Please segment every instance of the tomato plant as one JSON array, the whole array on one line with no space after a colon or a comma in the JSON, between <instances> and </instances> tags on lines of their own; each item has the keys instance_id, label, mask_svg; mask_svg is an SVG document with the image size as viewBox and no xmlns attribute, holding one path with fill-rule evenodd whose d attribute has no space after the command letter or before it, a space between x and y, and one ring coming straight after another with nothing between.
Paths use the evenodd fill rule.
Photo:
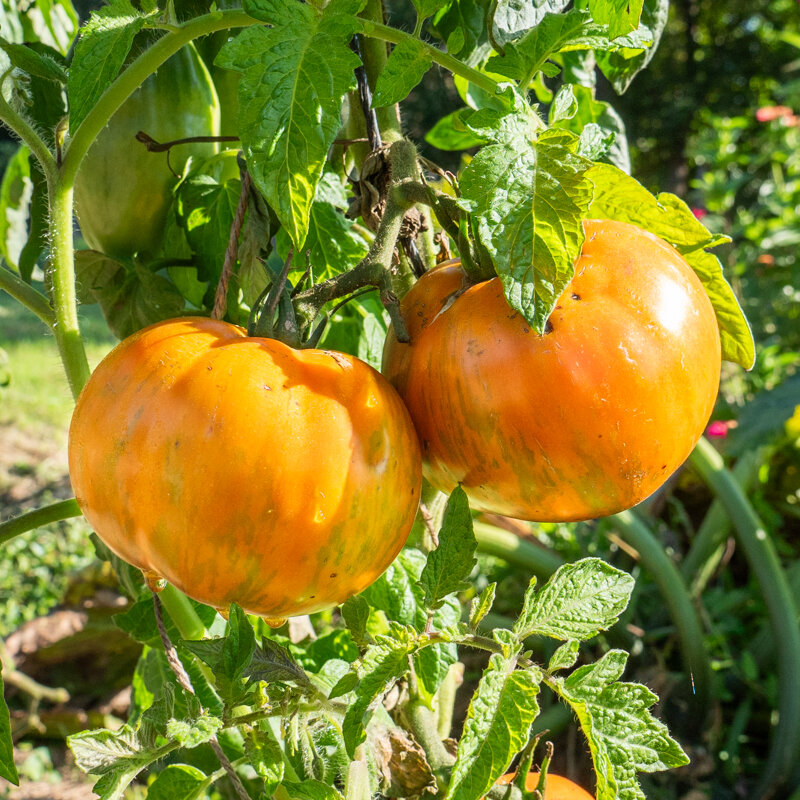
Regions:
<instances>
[{"instance_id":1,"label":"tomato plant","mask_svg":"<svg viewBox=\"0 0 800 800\"><path fill-rule=\"evenodd\" d=\"M682 464L702 434L716 399L720 370L719 337L716 316L699 279L674 248L632 225L612 221L586 220L586 239L575 265L575 275L558 300L543 337L536 334L522 315L509 310L499 278L461 290L463 274L456 264L428 272L403 299L411 342L403 345L389 332L383 370L403 395L421 439L427 479L445 493L461 484L475 508L520 518L548 521L580 520L609 515L632 506L648 497Z\"/></svg>"}]
</instances>

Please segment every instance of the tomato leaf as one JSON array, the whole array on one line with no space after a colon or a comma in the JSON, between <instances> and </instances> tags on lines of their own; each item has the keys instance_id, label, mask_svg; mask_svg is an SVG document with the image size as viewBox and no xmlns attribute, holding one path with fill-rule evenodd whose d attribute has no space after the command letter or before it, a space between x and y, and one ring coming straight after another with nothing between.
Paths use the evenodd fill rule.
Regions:
<instances>
[{"instance_id":1,"label":"tomato leaf","mask_svg":"<svg viewBox=\"0 0 800 800\"><path fill-rule=\"evenodd\" d=\"M494 601L497 585L495 581L486 586L480 595L472 600L470 610L468 626L470 630L476 630L482 621L491 609Z\"/></svg>"},{"instance_id":2,"label":"tomato leaf","mask_svg":"<svg viewBox=\"0 0 800 800\"><path fill-rule=\"evenodd\" d=\"M548 671L553 672L557 670L571 668L575 663L579 655L580 643L574 639L570 639L556 649L549 661L548 666Z\"/></svg>"},{"instance_id":3,"label":"tomato leaf","mask_svg":"<svg viewBox=\"0 0 800 800\"><path fill-rule=\"evenodd\" d=\"M425 19L446 6L450 4L451 0L411 0L414 6L420 19Z\"/></svg>"},{"instance_id":4,"label":"tomato leaf","mask_svg":"<svg viewBox=\"0 0 800 800\"><path fill-rule=\"evenodd\" d=\"M440 607L445 597L451 594L468 589L470 585L467 580L476 563L475 555L477 544L473 531L471 515L466 494L458 485L451 494L446 506L436 548L429 553L418 582L424 592L424 603L427 608L435 609Z\"/></svg>"},{"instance_id":5,"label":"tomato leaf","mask_svg":"<svg viewBox=\"0 0 800 800\"><path fill-rule=\"evenodd\" d=\"M516 670L517 652L512 652L505 656L496 653L491 656L488 665L470 702L446 800L473 800L484 795L499 777L506 771L514 756L527 743L530 726L539 712L537 697L541 677L536 670Z\"/></svg>"},{"instance_id":6,"label":"tomato leaf","mask_svg":"<svg viewBox=\"0 0 800 800\"><path fill-rule=\"evenodd\" d=\"M445 151L450 151L466 149L478 146L484 143L483 139L477 136L467 129L464 123L464 117L472 114L474 110L467 108L461 108L440 119L425 136L425 141L432 146Z\"/></svg>"},{"instance_id":7,"label":"tomato leaf","mask_svg":"<svg viewBox=\"0 0 800 800\"><path fill-rule=\"evenodd\" d=\"M574 274L573 264L579 253L584 238L582 222L591 201L592 184L585 177L591 162L575 154L577 137L551 129L534 141L487 145L480 151L464 171L460 184L463 195L476 219L481 241L490 252L510 306L521 314L538 333L543 333L549 315Z\"/></svg>"},{"instance_id":8,"label":"tomato leaf","mask_svg":"<svg viewBox=\"0 0 800 800\"><path fill-rule=\"evenodd\" d=\"M553 678L554 689L573 709L587 738L597 774L597 800L614 800L621 797L632 800L645 800L636 777L636 772L653 772L685 765L689 760L678 744L669 735L665 725L653 717L648 709L658 698L648 689L640 684L616 682L624 670L628 654L617 650L606 653L597 663L578 668L567 678Z\"/></svg>"},{"instance_id":9,"label":"tomato leaf","mask_svg":"<svg viewBox=\"0 0 800 800\"><path fill-rule=\"evenodd\" d=\"M223 726L222 720L216 717L205 714L191 721L171 719L167 724L166 731L168 737L178 742L182 748L192 749L210 741Z\"/></svg>"},{"instance_id":10,"label":"tomato leaf","mask_svg":"<svg viewBox=\"0 0 800 800\"><path fill-rule=\"evenodd\" d=\"M556 14L563 11L569 3L569 0L538 0L532 3L522 3L517 0L497 0L492 19L492 27L494 39L502 45L520 38L526 33L539 25L547 14Z\"/></svg>"},{"instance_id":11,"label":"tomato leaf","mask_svg":"<svg viewBox=\"0 0 800 800\"><path fill-rule=\"evenodd\" d=\"M720 331L723 358L749 369L754 364L755 354L753 338L736 296L725 278L718 259L704 249L729 241L726 237L712 234L695 217L683 201L671 194L664 192L655 197L637 181L611 165L597 164L586 174L595 187L595 196L588 211L592 217L613 219L629 222L650 231L676 247L697 274L704 286L716 313Z\"/></svg>"},{"instance_id":12,"label":"tomato leaf","mask_svg":"<svg viewBox=\"0 0 800 800\"><path fill-rule=\"evenodd\" d=\"M36 46L29 46L10 42L4 38L0 36L0 48L5 51L12 65L36 77L62 84L66 83L67 75L60 53L54 50L51 52L38 42Z\"/></svg>"},{"instance_id":13,"label":"tomato leaf","mask_svg":"<svg viewBox=\"0 0 800 800\"><path fill-rule=\"evenodd\" d=\"M0 252L8 265L17 271L21 254L28 239L28 220L34 188L29 160L30 152L23 144L8 161L0 185Z\"/></svg>"},{"instance_id":14,"label":"tomato leaf","mask_svg":"<svg viewBox=\"0 0 800 800\"><path fill-rule=\"evenodd\" d=\"M347 626L355 642L360 645L367 643L367 634L366 627L370 612L369 602L362 596L358 594L349 598L341 607L341 612Z\"/></svg>"},{"instance_id":15,"label":"tomato leaf","mask_svg":"<svg viewBox=\"0 0 800 800\"><path fill-rule=\"evenodd\" d=\"M196 800L207 787L211 785L212 779L207 777L204 773L195 767L182 764L170 764L160 771L152 784L148 787L147 796L148 800Z\"/></svg>"},{"instance_id":16,"label":"tomato leaf","mask_svg":"<svg viewBox=\"0 0 800 800\"><path fill-rule=\"evenodd\" d=\"M598 23L609 25L609 36L613 39L635 30L638 26L642 11L643 0L588 0L588 6L594 20Z\"/></svg>"},{"instance_id":17,"label":"tomato leaf","mask_svg":"<svg viewBox=\"0 0 800 800\"><path fill-rule=\"evenodd\" d=\"M362 0L333 0L322 9L292 0L250 0L244 4L248 13L271 24L269 28L262 26L247 28L224 47L217 58L219 66L243 72L239 84L239 132L251 176L289 234L297 252L302 249L307 235L310 209L329 149L338 132L343 97L355 84L354 72L359 60L347 45L360 25L354 15L363 4Z\"/></svg>"},{"instance_id":18,"label":"tomato leaf","mask_svg":"<svg viewBox=\"0 0 800 800\"><path fill-rule=\"evenodd\" d=\"M222 664L225 674L233 679L242 676L252 661L256 647L255 636L253 628L244 611L235 603L231 603L228 621L228 634L224 638L221 652Z\"/></svg>"},{"instance_id":19,"label":"tomato leaf","mask_svg":"<svg viewBox=\"0 0 800 800\"><path fill-rule=\"evenodd\" d=\"M302 685L308 685L309 679L305 672L294 660L288 650L270 639L264 638L261 643L255 648L251 662L244 670L244 676L253 681L276 682L295 682Z\"/></svg>"},{"instance_id":20,"label":"tomato leaf","mask_svg":"<svg viewBox=\"0 0 800 800\"><path fill-rule=\"evenodd\" d=\"M631 576L596 558L586 558L578 562L562 566L538 592L534 593L533 580L526 593L523 612L514 626L514 632L521 640L533 635L542 635L564 640L574 639L586 640L611 627L628 604L634 583Z\"/></svg>"},{"instance_id":21,"label":"tomato leaf","mask_svg":"<svg viewBox=\"0 0 800 800\"><path fill-rule=\"evenodd\" d=\"M491 49L487 34L487 9L489 4L484 0L453 0L438 12L433 19L434 30L446 43L448 52L470 65L474 65L485 59Z\"/></svg>"},{"instance_id":22,"label":"tomato leaf","mask_svg":"<svg viewBox=\"0 0 800 800\"><path fill-rule=\"evenodd\" d=\"M285 781L281 784L291 798L296 798L296 800L342 800L342 796L333 786L318 780L308 779L300 782L289 781Z\"/></svg>"},{"instance_id":23,"label":"tomato leaf","mask_svg":"<svg viewBox=\"0 0 800 800\"><path fill-rule=\"evenodd\" d=\"M353 667L360 680L354 688L355 699L348 708L342 724L342 731L348 755L353 758L357 747L367 739L365 729L373 710L372 706L390 687L409 670L409 657L417 648L417 633L411 628L395 625L390 636L380 636L376 638L376 643L368 648L363 656Z\"/></svg>"},{"instance_id":24,"label":"tomato leaf","mask_svg":"<svg viewBox=\"0 0 800 800\"><path fill-rule=\"evenodd\" d=\"M81 30L69 71L68 92L70 115L70 133L74 132L120 71L130 50L135 35L141 30L147 19L136 10L129 0L113 0L109 4L92 13L90 20Z\"/></svg>"},{"instance_id":25,"label":"tomato leaf","mask_svg":"<svg viewBox=\"0 0 800 800\"><path fill-rule=\"evenodd\" d=\"M262 723L244 736L244 747L248 762L264 782L263 791L266 796L272 796L284 777L284 763L282 750L272 733L268 723Z\"/></svg>"},{"instance_id":26,"label":"tomato leaf","mask_svg":"<svg viewBox=\"0 0 800 800\"><path fill-rule=\"evenodd\" d=\"M10 723L10 713L4 697L4 686L2 678L2 663L0 663L0 776L15 785L19 785L19 778L13 756L13 746Z\"/></svg>"},{"instance_id":27,"label":"tomato leaf","mask_svg":"<svg viewBox=\"0 0 800 800\"><path fill-rule=\"evenodd\" d=\"M373 107L379 107L401 102L417 85L433 63L432 59L421 42L411 39L407 39L395 46L378 78L373 97Z\"/></svg>"},{"instance_id":28,"label":"tomato leaf","mask_svg":"<svg viewBox=\"0 0 800 800\"><path fill-rule=\"evenodd\" d=\"M667 22L669 11L669 0L645 0L641 15L642 24L648 28L652 35L652 44L648 49L635 51L624 48L613 52L601 52L597 54L597 63L603 73L614 87L618 94L624 93L636 75L647 66L653 57Z\"/></svg>"}]
</instances>

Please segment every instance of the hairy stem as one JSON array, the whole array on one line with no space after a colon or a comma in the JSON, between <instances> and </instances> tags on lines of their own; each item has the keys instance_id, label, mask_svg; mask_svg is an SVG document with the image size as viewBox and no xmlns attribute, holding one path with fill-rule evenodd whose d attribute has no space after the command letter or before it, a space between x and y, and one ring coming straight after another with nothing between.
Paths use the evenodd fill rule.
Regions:
<instances>
[{"instance_id":1,"label":"hairy stem","mask_svg":"<svg viewBox=\"0 0 800 800\"><path fill-rule=\"evenodd\" d=\"M0 92L0 122L15 134L30 150L38 160L48 181L55 176L57 168L55 158L43 140L26 119L9 105ZM0 79L0 85L4 82Z\"/></svg>"},{"instance_id":2,"label":"hairy stem","mask_svg":"<svg viewBox=\"0 0 800 800\"><path fill-rule=\"evenodd\" d=\"M46 297L22 279L15 273L4 267L0 267L0 289L4 290L32 312L49 327L53 329L55 322L55 314Z\"/></svg>"},{"instance_id":3,"label":"hairy stem","mask_svg":"<svg viewBox=\"0 0 800 800\"><path fill-rule=\"evenodd\" d=\"M70 499L55 503L51 505L22 514L0 523L0 545L15 537L50 523L80 516L82 513L75 499Z\"/></svg>"}]
</instances>

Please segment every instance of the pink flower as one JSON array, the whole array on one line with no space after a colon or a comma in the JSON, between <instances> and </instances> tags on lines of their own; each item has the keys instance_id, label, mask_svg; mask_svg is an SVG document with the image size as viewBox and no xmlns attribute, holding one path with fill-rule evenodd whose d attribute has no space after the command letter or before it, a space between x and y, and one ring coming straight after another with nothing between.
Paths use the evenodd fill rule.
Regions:
<instances>
[{"instance_id":1,"label":"pink flower","mask_svg":"<svg viewBox=\"0 0 800 800\"><path fill-rule=\"evenodd\" d=\"M728 434L728 422L718 420L711 423L706 430L706 435L711 438L725 438Z\"/></svg>"},{"instance_id":2,"label":"pink flower","mask_svg":"<svg viewBox=\"0 0 800 800\"><path fill-rule=\"evenodd\" d=\"M698 208L691 208L693 215L699 220L700 220L707 216L708 213L706 209L697 207Z\"/></svg>"},{"instance_id":3,"label":"pink flower","mask_svg":"<svg viewBox=\"0 0 800 800\"><path fill-rule=\"evenodd\" d=\"M768 106L757 109L756 113L756 119L760 122L768 122L782 117L791 116L793 113L792 109L786 106Z\"/></svg>"}]
</instances>

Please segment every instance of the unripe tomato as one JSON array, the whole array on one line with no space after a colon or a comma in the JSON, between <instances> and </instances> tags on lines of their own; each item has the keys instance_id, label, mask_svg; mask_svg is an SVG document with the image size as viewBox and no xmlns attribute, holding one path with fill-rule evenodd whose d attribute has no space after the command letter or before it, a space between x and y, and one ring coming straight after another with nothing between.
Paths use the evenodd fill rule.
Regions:
<instances>
[{"instance_id":1,"label":"unripe tomato","mask_svg":"<svg viewBox=\"0 0 800 800\"><path fill-rule=\"evenodd\" d=\"M701 435L712 410L718 389L721 355L716 315L698 277L675 249L653 235L625 222L586 220L586 240L575 266L575 277L559 299L544 335L535 334L523 317L507 305L499 278L475 285L458 295L463 276L457 262L426 272L400 305L410 334L411 344L400 344L390 329L384 350L383 371L405 400L423 446L423 473L434 487L447 493L461 483L475 509L538 521L565 521L595 518L629 508L652 494L687 457Z\"/></svg>"},{"instance_id":2,"label":"unripe tomato","mask_svg":"<svg viewBox=\"0 0 800 800\"><path fill-rule=\"evenodd\" d=\"M335 605L369 585L386 569L405 543L418 506L421 478L419 445L411 422L398 394L378 372L352 356L321 350L294 350L274 340L247 337L242 329L221 321L188 318L157 323L125 339L100 363L78 399L69 432L69 462L72 485L80 507L104 543L131 564L161 576L195 599L224 610L234 600L251 613L277 618L309 613Z\"/></svg>"},{"instance_id":3,"label":"unripe tomato","mask_svg":"<svg viewBox=\"0 0 800 800\"><path fill-rule=\"evenodd\" d=\"M544 800L595 800L590 794L575 783L564 777L548 772ZM539 772L529 772L526 778L526 787L530 792L537 788L539 778ZM503 785L511 784L517 773L509 773L500 777L496 783Z\"/></svg>"},{"instance_id":4,"label":"unripe tomato","mask_svg":"<svg viewBox=\"0 0 800 800\"><path fill-rule=\"evenodd\" d=\"M189 157L202 160L216 153L216 145L207 143L184 144L171 148L167 163L167 153L151 153L134 137L141 130L160 143L195 136L220 135L220 112L215 88L208 71L192 44L181 49L144 82L121 106L91 146L77 174L74 194L76 211L84 239L92 248L118 258L129 257L136 253L152 255L161 244L173 190L178 179L170 168L180 175Z\"/></svg>"}]
</instances>

